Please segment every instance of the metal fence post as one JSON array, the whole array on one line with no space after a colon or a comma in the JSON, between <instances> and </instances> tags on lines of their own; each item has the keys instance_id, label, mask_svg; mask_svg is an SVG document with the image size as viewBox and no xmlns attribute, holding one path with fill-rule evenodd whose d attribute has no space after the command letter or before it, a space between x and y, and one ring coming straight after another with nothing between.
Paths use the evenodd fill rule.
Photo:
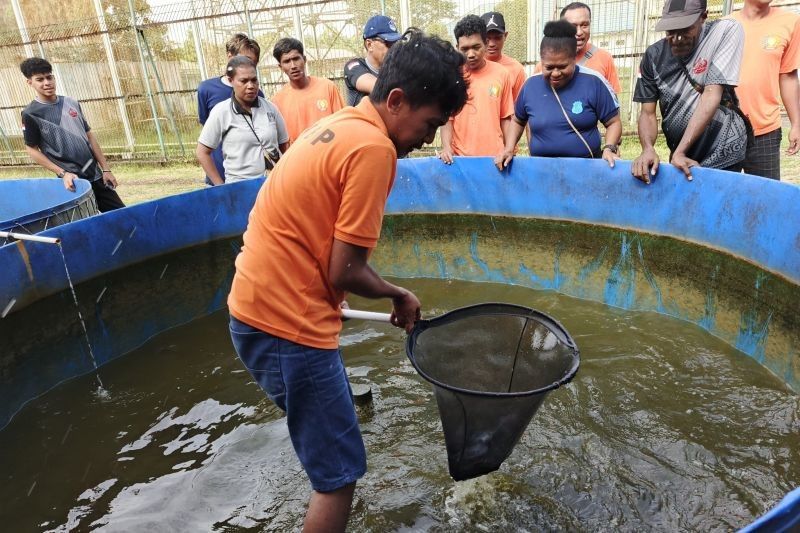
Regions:
<instances>
[{"instance_id":1,"label":"metal fence post","mask_svg":"<svg viewBox=\"0 0 800 533\"><path fill-rule=\"evenodd\" d=\"M30 44L30 39L25 21L24 15L18 0L11 0L13 10L20 35L25 51L26 57L30 58L34 56L33 48Z\"/></svg>"},{"instance_id":2,"label":"metal fence post","mask_svg":"<svg viewBox=\"0 0 800 533\"><path fill-rule=\"evenodd\" d=\"M116 62L102 6L102 0L94 0L94 5L100 28L103 42L115 93L115 97L117 100L119 113L126 139L126 146L130 154L133 154L134 144L134 138L127 111L126 104L126 99L122 89Z\"/></svg>"},{"instance_id":3,"label":"metal fence post","mask_svg":"<svg viewBox=\"0 0 800 533\"><path fill-rule=\"evenodd\" d=\"M201 81L208 78L208 71L206 66L205 57L200 37L200 27L198 23L195 0L191 0L192 14L193 19L192 22L194 45L201 77Z\"/></svg>"},{"instance_id":4,"label":"metal fence post","mask_svg":"<svg viewBox=\"0 0 800 533\"><path fill-rule=\"evenodd\" d=\"M11 157L11 164L17 164L17 160L16 155L13 149L9 139L0 123L0 136L2 136L4 144Z\"/></svg>"},{"instance_id":5,"label":"metal fence post","mask_svg":"<svg viewBox=\"0 0 800 533\"><path fill-rule=\"evenodd\" d=\"M722 15L726 16L730 14L732 10L732 0L724 0L723 2Z\"/></svg>"},{"instance_id":6,"label":"metal fence post","mask_svg":"<svg viewBox=\"0 0 800 533\"><path fill-rule=\"evenodd\" d=\"M185 159L186 155L185 147L182 140L182 137L176 123L174 109L168 95L165 90L153 56L152 51L142 29L137 30L152 68L158 90L167 112L168 118L177 138L182 155Z\"/></svg>"},{"instance_id":7,"label":"metal fence post","mask_svg":"<svg viewBox=\"0 0 800 533\"><path fill-rule=\"evenodd\" d=\"M167 161L167 153L154 99L151 90L147 73L147 68L144 54L140 40L139 32L133 0L128 0L131 20L131 26L135 37L140 60L140 66L143 78L143 82L150 107L163 159Z\"/></svg>"}]
</instances>

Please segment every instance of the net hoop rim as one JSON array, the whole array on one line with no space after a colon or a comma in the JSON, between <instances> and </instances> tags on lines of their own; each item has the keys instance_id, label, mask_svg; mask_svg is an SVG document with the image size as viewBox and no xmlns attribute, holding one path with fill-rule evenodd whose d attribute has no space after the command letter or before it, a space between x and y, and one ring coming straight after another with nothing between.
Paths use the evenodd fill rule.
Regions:
<instances>
[{"instance_id":1,"label":"net hoop rim","mask_svg":"<svg viewBox=\"0 0 800 533\"><path fill-rule=\"evenodd\" d=\"M406 339L406 354L413 367L425 380L434 385L453 392L480 397L509 398L540 395L560 387L570 382L576 375L580 365L580 352L576 344L570 335L560 322L543 312L522 305L499 302L486 302L457 308L437 317L417 321L411 334ZM558 339L572 349L575 355L572 365L558 381L534 390L517 392L498 392L478 391L452 386L433 378L419 367L413 354L412 348L418 335L436 323L453 319L454 315L458 315L470 310L492 306L501 306L517 311L501 314L515 314L537 320L545 325L555 334Z\"/></svg>"}]
</instances>

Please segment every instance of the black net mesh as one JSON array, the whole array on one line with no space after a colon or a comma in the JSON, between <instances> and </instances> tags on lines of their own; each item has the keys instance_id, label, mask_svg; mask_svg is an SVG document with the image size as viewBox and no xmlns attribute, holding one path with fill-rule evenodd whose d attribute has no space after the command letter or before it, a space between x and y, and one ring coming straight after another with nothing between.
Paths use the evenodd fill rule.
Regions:
<instances>
[{"instance_id":1,"label":"black net mesh","mask_svg":"<svg viewBox=\"0 0 800 533\"><path fill-rule=\"evenodd\" d=\"M456 481L473 478L496 470L510 453L549 391L566 383L574 377L579 365L579 352L569 334L557 321L542 313L529 308L509 304L489 303L459 309L435 319L418 322L407 343L407 355L421 376L433 384L446 442L450 474Z\"/></svg>"}]
</instances>

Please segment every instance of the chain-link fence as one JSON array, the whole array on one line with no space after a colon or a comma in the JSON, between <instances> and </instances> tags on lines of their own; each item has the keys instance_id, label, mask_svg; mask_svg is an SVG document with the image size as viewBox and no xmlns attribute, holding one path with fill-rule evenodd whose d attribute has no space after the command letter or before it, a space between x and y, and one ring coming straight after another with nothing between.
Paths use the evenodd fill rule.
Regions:
<instances>
[{"instance_id":1,"label":"chain-link fence","mask_svg":"<svg viewBox=\"0 0 800 533\"><path fill-rule=\"evenodd\" d=\"M192 158L200 127L197 120L196 89L201 80L222 74L226 60L224 44L234 32L244 32L258 40L263 51L259 68L265 94L270 97L285 81L270 51L280 37L291 36L304 41L310 74L334 79L343 91L342 68L347 59L364 54L360 30L371 15L383 12L396 20L401 28L415 26L450 39L456 22L466 14L496 10L504 13L509 34L505 52L523 63L531 74L538 59L538 46L545 21L554 19L569 0L307 0L187 0L174 4L160 4L157 0L61 0L45 12L41 3L31 0L10 0L13 9L0 10L0 64L0 135L0 165L29 163L22 139L20 112L34 96L16 66L24 59L33 55L47 58L53 64L59 92L80 99L84 111L107 155L113 158L158 161ZM662 36L653 30L664 0L607 0L589 3L593 10L592 43L614 54L622 85L621 108L626 129L635 128L636 110L631 99L638 64L646 47ZM719 17L731 9L730 0L709 1L710 17ZM77 13L84 18L55 24L41 24ZM800 2L773 2L795 8Z\"/></svg>"}]
</instances>

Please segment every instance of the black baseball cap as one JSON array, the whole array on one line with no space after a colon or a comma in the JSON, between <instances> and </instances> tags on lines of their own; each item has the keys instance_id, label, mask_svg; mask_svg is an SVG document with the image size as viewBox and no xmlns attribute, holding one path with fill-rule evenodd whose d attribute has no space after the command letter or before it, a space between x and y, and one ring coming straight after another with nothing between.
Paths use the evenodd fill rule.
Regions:
<instances>
[{"instance_id":1,"label":"black baseball cap","mask_svg":"<svg viewBox=\"0 0 800 533\"><path fill-rule=\"evenodd\" d=\"M506 30L505 23L503 15L498 12L494 11L492 12L488 12L482 15L481 18L486 24L487 28L487 31L498 31L505 34Z\"/></svg>"},{"instance_id":2,"label":"black baseball cap","mask_svg":"<svg viewBox=\"0 0 800 533\"><path fill-rule=\"evenodd\" d=\"M655 27L655 31L665 31L680 30L692 26L707 9L707 4L706 0L666 0L663 10L662 16Z\"/></svg>"}]
</instances>

